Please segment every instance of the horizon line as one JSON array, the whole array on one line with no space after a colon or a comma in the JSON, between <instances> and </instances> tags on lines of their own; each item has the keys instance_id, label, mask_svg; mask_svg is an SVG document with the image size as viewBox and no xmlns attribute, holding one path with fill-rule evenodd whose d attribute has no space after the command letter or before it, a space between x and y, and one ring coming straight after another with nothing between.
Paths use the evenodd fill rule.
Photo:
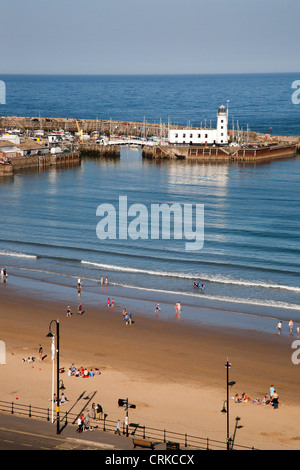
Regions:
<instances>
[{"instance_id":1,"label":"horizon line","mask_svg":"<svg viewBox=\"0 0 300 470\"><path fill-rule=\"evenodd\" d=\"M7 72L3 73L0 73L0 76L196 76L203 75L201 76L214 75L267 75L290 74L300 74L300 69L299 71L277 72L213 72L197 73L199 72L191 73L20 73L22 72L16 73L17 72L11 73Z\"/></svg>"}]
</instances>

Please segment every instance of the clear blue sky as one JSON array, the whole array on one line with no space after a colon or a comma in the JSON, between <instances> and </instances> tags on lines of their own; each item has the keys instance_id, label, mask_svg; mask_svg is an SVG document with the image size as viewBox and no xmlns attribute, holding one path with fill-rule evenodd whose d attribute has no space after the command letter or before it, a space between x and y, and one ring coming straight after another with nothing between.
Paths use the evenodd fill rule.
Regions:
<instances>
[{"instance_id":1,"label":"clear blue sky","mask_svg":"<svg viewBox=\"0 0 300 470\"><path fill-rule=\"evenodd\" d=\"M300 72L299 46L300 42L300 0L106 0L0 0L0 73L116 74L141 73L206 73L291 72Z\"/></svg>"}]
</instances>

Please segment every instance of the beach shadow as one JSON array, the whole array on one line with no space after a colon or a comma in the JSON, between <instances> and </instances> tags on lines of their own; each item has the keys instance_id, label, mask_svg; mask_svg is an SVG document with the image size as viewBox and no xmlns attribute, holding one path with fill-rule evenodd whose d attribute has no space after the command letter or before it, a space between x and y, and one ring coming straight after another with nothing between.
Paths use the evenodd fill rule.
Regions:
<instances>
[{"instance_id":1,"label":"beach shadow","mask_svg":"<svg viewBox=\"0 0 300 470\"><path fill-rule=\"evenodd\" d=\"M86 390L79 395L79 396L72 406L66 411L64 415L60 420L63 424L64 423L60 429L60 433L67 427L68 423L68 417L71 412L72 414L72 411L80 400L83 399L86 392ZM82 407L80 411L70 423L75 424L79 416L83 413L85 409L88 405L91 400L97 392L95 391L91 397L86 397L84 398L90 400Z\"/></svg>"},{"instance_id":2,"label":"beach shadow","mask_svg":"<svg viewBox=\"0 0 300 470\"><path fill-rule=\"evenodd\" d=\"M85 410L93 399L97 392L98 391L95 391L85 397L84 395L86 394L86 390L79 395L79 396L72 406L67 410L61 420L62 422L64 421L65 422L62 428L61 427L61 431L67 426L68 422L68 416L76 406L82 399L87 401L83 404L83 405L80 410L75 416L72 420L72 424L76 423L79 417Z\"/></svg>"}]
</instances>

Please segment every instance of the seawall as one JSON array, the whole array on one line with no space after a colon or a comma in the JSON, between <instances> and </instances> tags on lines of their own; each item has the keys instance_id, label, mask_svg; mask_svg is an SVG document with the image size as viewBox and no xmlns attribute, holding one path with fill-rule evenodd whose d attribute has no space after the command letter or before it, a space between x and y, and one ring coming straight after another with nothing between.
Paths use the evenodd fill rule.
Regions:
<instances>
[{"instance_id":1,"label":"seawall","mask_svg":"<svg viewBox=\"0 0 300 470\"><path fill-rule=\"evenodd\" d=\"M199 147L189 146L179 147L167 146L154 146L149 147L145 146L143 149L143 157L153 159L163 159L198 160L212 162L237 161L241 162L262 161L290 157L295 156L297 152L297 145L275 145L277 144L258 147L249 147L245 148L241 147L237 148L227 147Z\"/></svg>"},{"instance_id":2,"label":"seawall","mask_svg":"<svg viewBox=\"0 0 300 470\"><path fill-rule=\"evenodd\" d=\"M13 176L16 171L27 169L44 169L55 166L79 165L81 161L81 156L79 151L74 152L66 152L59 154L52 154L38 155L26 157L18 156L10 158L10 164L0 165L0 176L4 177L9 176Z\"/></svg>"}]
</instances>

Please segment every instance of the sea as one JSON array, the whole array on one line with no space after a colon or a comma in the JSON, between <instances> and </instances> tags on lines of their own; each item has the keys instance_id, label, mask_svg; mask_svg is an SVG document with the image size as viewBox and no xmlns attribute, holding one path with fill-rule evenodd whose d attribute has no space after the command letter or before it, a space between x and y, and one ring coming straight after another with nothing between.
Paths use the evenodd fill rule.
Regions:
<instances>
[{"instance_id":1,"label":"sea","mask_svg":"<svg viewBox=\"0 0 300 470\"><path fill-rule=\"evenodd\" d=\"M160 317L179 320L175 310L176 301L182 304L180 320L273 331L278 319L300 323L300 156L264 163L210 163L143 159L141 149L122 147L120 158L83 158L80 165L43 171L24 171L0 180L0 265L9 271L6 285L43 282L44 286L52 286L51 295L61 295L66 304L78 300L76 286L78 276L83 280L82 299L89 293L95 304L104 305L110 296L121 307L126 306L153 317L156 303L161 304ZM227 75L69 76L28 76L0 75L6 86L6 105L0 105L0 114L5 115L103 119L157 122L198 126L205 122L214 128L218 105L229 105L229 124L238 122L241 128L280 135L300 135L300 106L292 103L293 82L300 78L300 74L231 74ZM189 251L183 238L176 238L171 224L170 238L164 238L161 225L158 238L138 238L98 238L97 229L100 219L97 207L107 204L114 208L117 222L119 215L119 199L127 196L128 207L138 204L150 212L154 204L202 206L204 215L203 228L203 245L201 249ZM100 287L100 277L108 277L108 287ZM204 289L194 288L194 281L204 285ZM128 223L135 219L128 214Z\"/></svg>"}]
</instances>

